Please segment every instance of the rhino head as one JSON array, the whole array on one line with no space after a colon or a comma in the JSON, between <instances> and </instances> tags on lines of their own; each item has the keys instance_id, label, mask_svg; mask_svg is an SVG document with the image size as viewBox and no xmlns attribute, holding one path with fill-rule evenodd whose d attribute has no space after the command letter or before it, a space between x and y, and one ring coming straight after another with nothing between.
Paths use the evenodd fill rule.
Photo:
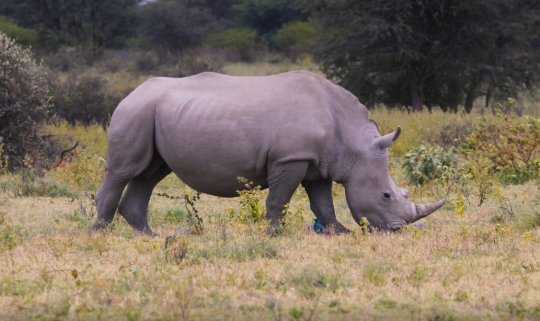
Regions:
<instances>
[{"instance_id":1,"label":"rhino head","mask_svg":"<svg viewBox=\"0 0 540 321\"><path fill-rule=\"evenodd\" d=\"M408 191L395 185L389 174L388 156L387 149L399 136L402 128L398 127L396 131L381 137L376 130L371 132L371 143L363 145L362 152L358 153L354 163L344 184L347 202L352 215L358 224L364 216L369 221L370 227L381 230L398 230L405 226L429 215L445 204L445 199L434 203L417 205L408 200Z\"/></svg>"}]
</instances>

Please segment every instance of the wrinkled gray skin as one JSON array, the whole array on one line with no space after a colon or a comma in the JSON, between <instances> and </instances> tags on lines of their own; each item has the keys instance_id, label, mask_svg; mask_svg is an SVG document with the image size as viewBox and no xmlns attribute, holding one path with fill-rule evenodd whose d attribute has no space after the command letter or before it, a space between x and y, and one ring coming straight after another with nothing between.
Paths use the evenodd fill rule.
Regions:
<instances>
[{"instance_id":1,"label":"wrinkled gray skin","mask_svg":"<svg viewBox=\"0 0 540 321\"><path fill-rule=\"evenodd\" d=\"M353 217L358 222L365 216L373 227L383 230L398 229L425 216L442 206L443 201L427 205L415 205L407 200L407 191L396 186L389 175L387 148L398 137L400 130L381 137L375 123L369 120L367 110L356 97L344 89L313 73L302 71L295 71L273 76L259 77L235 77L212 73L205 73L180 79L166 78L150 78L123 100L113 114L108 135L107 171L104 182L96 198L98 217L90 230L97 230L110 223L117 209L130 225L141 232L152 234L146 215L149 200L154 186L172 171L186 184L197 191L221 197L234 197L243 186L236 178L243 177L270 191L266 203L268 220L273 228L280 227L283 209L301 183L309 197L311 209L324 226L340 233L349 231L336 219L331 190L333 180L344 185L348 204ZM127 189L120 201L122 193L127 184Z\"/></svg>"}]
</instances>

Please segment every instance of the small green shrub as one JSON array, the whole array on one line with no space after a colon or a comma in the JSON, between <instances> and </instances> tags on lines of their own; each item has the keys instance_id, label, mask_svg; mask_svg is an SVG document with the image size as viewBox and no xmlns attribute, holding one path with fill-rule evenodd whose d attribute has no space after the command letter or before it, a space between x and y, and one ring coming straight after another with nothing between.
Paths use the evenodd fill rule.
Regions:
<instances>
[{"instance_id":1,"label":"small green shrub","mask_svg":"<svg viewBox=\"0 0 540 321\"><path fill-rule=\"evenodd\" d=\"M250 29L234 28L211 34L206 39L206 44L212 47L222 49L231 56L230 59L237 59L242 61L251 62L256 60L257 55L265 49L265 44L263 39L257 35L255 31Z\"/></svg>"},{"instance_id":2,"label":"small green shrub","mask_svg":"<svg viewBox=\"0 0 540 321\"><path fill-rule=\"evenodd\" d=\"M404 157L402 167L405 171L405 175L411 183L417 186L426 184L427 182L445 178L452 174L458 166L459 158L457 154L453 151L446 151L442 148L437 146L428 148L422 145L415 150L410 150Z\"/></svg>"},{"instance_id":3,"label":"small green shrub","mask_svg":"<svg viewBox=\"0 0 540 321\"><path fill-rule=\"evenodd\" d=\"M291 60L296 61L301 54L311 52L316 42L316 31L313 25L308 22L297 21L284 24L271 39L278 50L284 52Z\"/></svg>"},{"instance_id":4,"label":"small green shrub","mask_svg":"<svg viewBox=\"0 0 540 321\"><path fill-rule=\"evenodd\" d=\"M31 45L35 44L36 38L36 31L32 29L23 28L16 25L16 24L12 19L5 17L0 17L0 32L4 33L8 37L15 40L19 44L25 47L31 46Z\"/></svg>"},{"instance_id":5,"label":"small green shrub","mask_svg":"<svg viewBox=\"0 0 540 321\"><path fill-rule=\"evenodd\" d=\"M4 215L3 213L0 213L0 252L4 251L5 250L10 250L14 248L16 244L13 230L11 226L5 222Z\"/></svg>"},{"instance_id":6,"label":"small green shrub","mask_svg":"<svg viewBox=\"0 0 540 321\"><path fill-rule=\"evenodd\" d=\"M248 180L242 177L238 177L238 181L244 184L245 188L244 190L238 190L237 192L240 197L238 204L238 212L229 207L228 211L229 217L234 221L242 223L259 223L263 221L266 213L266 209L261 198L261 187L259 186L254 187L252 182L248 182Z\"/></svg>"},{"instance_id":7,"label":"small green shrub","mask_svg":"<svg viewBox=\"0 0 540 321\"><path fill-rule=\"evenodd\" d=\"M532 206L527 206L525 210L517 215L514 214L511 207L511 203L509 203L509 209L505 207L503 213L507 213L508 219L505 221L512 220L514 225L521 231L529 231L537 229L540 225L540 197L538 194L532 201ZM503 210L503 207L500 208Z\"/></svg>"},{"instance_id":8,"label":"small green shrub","mask_svg":"<svg viewBox=\"0 0 540 321\"><path fill-rule=\"evenodd\" d=\"M55 169L57 170L48 174L50 176L56 177L61 181L76 189L80 188L92 191L96 191L101 186L105 172L105 165L103 161L89 149L83 149L75 153L71 162L70 166Z\"/></svg>"},{"instance_id":9,"label":"small green shrub","mask_svg":"<svg viewBox=\"0 0 540 321\"><path fill-rule=\"evenodd\" d=\"M184 208L174 207L173 209L169 209L166 214L164 218L165 221L171 223L176 223L187 222L188 220L188 215Z\"/></svg>"}]
</instances>

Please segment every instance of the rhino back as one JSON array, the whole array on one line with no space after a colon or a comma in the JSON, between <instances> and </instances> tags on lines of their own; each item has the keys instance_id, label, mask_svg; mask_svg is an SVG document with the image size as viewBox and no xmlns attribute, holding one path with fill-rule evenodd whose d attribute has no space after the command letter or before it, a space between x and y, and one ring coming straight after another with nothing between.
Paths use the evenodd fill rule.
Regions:
<instances>
[{"instance_id":1,"label":"rhino back","mask_svg":"<svg viewBox=\"0 0 540 321\"><path fill-rule=\"evenodd\" d=\"M343 109L341 100L357 100L349 93L319 76L308 72L292 72L275 76L259 77L235 77L211 73L205 73L181 79L161 78L152 80L134 95L144 97L147 107L135 112L147 115L150 110L155 118L154 140L157 150L169 166L185 183L198 190L218 196L236 196L236 190L240 188L237 177L242 176L263 187L267 187L266 170L273 162L308 161L325 176L335 154L335 148L341 143L338 135L340 118L363 117L362 110L353 111L358 106L349 106Z\"/></svg>"}]
</instances>

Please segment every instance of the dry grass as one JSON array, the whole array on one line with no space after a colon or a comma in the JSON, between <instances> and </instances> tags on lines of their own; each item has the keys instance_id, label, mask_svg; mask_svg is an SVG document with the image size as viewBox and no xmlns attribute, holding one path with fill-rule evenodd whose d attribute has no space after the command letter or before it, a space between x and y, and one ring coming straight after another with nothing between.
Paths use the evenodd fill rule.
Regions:
<instances>
[{"instance_id":1,"label":"dry grass","mask_svg":"<svg viewBox=\"0 0 540 321\"><path fill-rule=\"evenodd\" d=\"M297 63L287 62L277 58L274 60L270 56L266 61L255 64L243 63L229 63L224 66L223 71L226 74L236 76L263 76L277 74L295 70L306 70L322 74L317 64L314 64L310 56L302 56Z\"/></svg>"},{"instance_id":2,"label":"dry grass","mask_svg":"<svg viewBox=\"0 0 540 321\"><path fill-rule=\"evenodd\" d=\"M201 235L179 235L175 229L184 223L165 220L166 212L175 209L183 211L183 202L156 194L182 195L185 187L169 178L154 193L149 212L151 225L160 236L152 238L138 235L118 216L110 230L89 236L86 232L93 218L84 216L77 199L40 197L10 198L0 193L1 211L5 218L3 233L12 235L14 248L2 247L0 265L0 319L84 320L101 319L133 320L222 319L248 320L261 319L297 319L307 320L313 309L313 320L341 319L468 320L539 319L540 285L540 232L520 223L528 215L532 215L540 194L535 184L511 187L505 192L516 218L512 222L499 208L501 203L493 200L481 207L468 206L462 223L449 205L424 221L428 229L410 228L403 232L391 234L375 233L365 235L359 231L347 210L342 190L337 189L336 206L341 221L357 232L353 235L327 237L304 231L301 225L291 226L279 237L269 238L253 226L228 222L227 208L236 206L238 200L222 199L204 195L197 205L204 220L205 233ZM165 245L167 236L175 237L166 250ZM298 196L295 203L304 202L304 197ZM430 200L416 197L415 201L421 202Z\"/></svg>"}]
</instances>

